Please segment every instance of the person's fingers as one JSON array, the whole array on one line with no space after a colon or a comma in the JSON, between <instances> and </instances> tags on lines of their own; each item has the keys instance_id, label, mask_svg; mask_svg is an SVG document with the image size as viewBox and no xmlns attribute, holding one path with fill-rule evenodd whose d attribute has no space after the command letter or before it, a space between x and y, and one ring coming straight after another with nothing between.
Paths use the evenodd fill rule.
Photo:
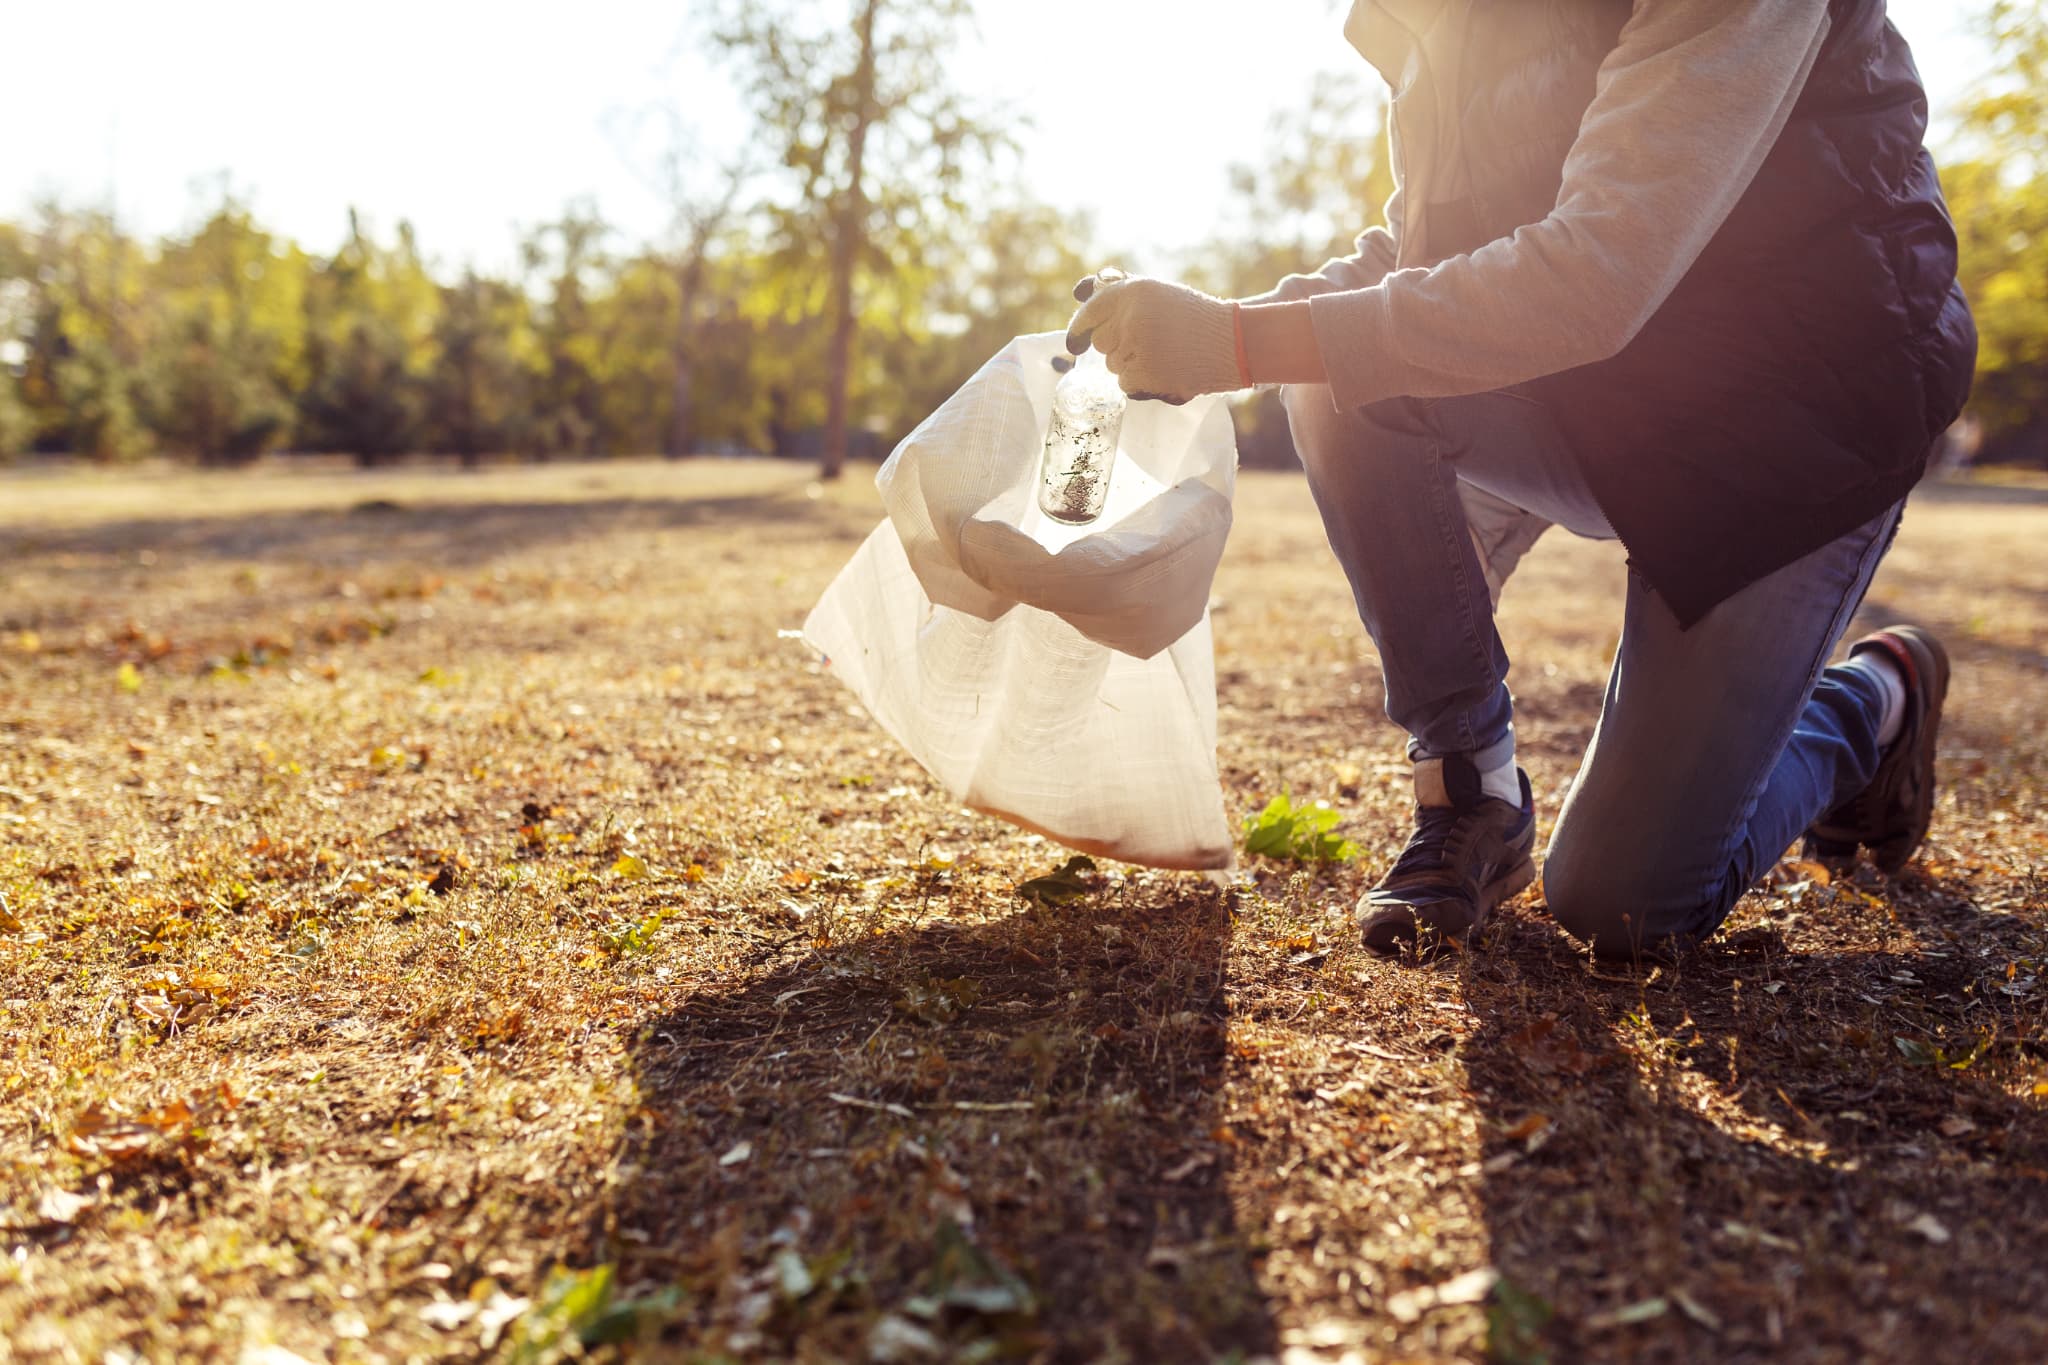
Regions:
<instances>
[{"instance_id":1,"label":"person's fingers","mask_svg":"<svg viewBox=\"0 0 2048 1365\"><path fill-rule=\"evenodd\" d=\"M1125 320L1121 317L1112 317L1094 329L1091 338L1091 345L1106 356L1114 352L1127 352L1128 348L1123 343L1124 326Z\"/></svg>"},{"instance_id":2,"label":"person's fingers","mask_svg":"<svg viewBox=\"0 0 2048 1365\"><path fill-rule=\"evenodd\" d=\"M1147 391L1135 391L1127 393L1128 398L1135 401L1159 401L1174 406L1181 406L1191 401L1191 397L1185 396L1175 396Z\"/></svg>"},{"instance_id":3,"label":"person's fingers","mask_svg":"<svg viewBox=\"0 0 2048 1365\"><path fill-rule=\"evenodd\" d=\"M1084 303L1090 298L1096 286L1097 280L1097 275L1090 275L1081 279L1073 288L1072 295L1077 302Z\"/></svg>"},{"instance_id":4,"label":"person's fingers","mask_svg":"<svg viewBox=\"0 0 2048 1365\"><path fill-rule=\"evenodd\" d=\"M1100 285L1074 314L1067 329L1066 348L1071 354L1079 355L1087 350L1095 330L1115 314L1117 297L1122 291L1122 282L1107 282Z\"/></svg>"}]
</instances>

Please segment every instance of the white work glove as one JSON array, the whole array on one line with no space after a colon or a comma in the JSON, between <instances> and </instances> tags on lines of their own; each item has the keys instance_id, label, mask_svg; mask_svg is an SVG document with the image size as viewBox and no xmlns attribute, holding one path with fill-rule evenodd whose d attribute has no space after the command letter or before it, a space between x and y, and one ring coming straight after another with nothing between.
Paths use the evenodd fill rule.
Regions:
<instances>
[{"instance_id":1,"label":"white work glove","mask_svg":"<svg viewBox=\"0 0 2048 1365\"><path fill-rule=\"evenodd\" d=\"M1079 355L1093 343L1129 397L1182 403L1199 394L1229 391L1249 386L1240 369L1232 303L1180 284L1146 277L1132 277L1107 268L1078 282L1073 294L1083 305L1071 319L1066 339L1068 352Z\"/></svg>"}]
</instances>

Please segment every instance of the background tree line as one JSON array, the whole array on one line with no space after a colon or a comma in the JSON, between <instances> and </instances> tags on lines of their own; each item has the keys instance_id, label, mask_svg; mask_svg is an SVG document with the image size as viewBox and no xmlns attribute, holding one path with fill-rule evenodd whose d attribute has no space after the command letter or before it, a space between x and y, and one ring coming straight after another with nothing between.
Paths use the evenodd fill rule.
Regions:
<instances>
[{"instance_id":1,"label":"background tree line","mask_svg":"<svg viewBox=\"0 0 2048 1365\"><path fill-rule=\"evenodd\" d=\"M1074 278L1105 261L1180 275L1223 293L1251 293L1349 248L1350 236L1376 218L1389 187L1376 96L1362 80L1324 79L1270 129L1268 154L1223 180L1211 238L1175 261L1129 261L1103 249L1086 222L1016 192L1012 112L978 102L946 84L944 55L969 15L965 0L722 0L698 34L736 79L755 122L744 154L726 163L701 153L678 116L660 111L628 119L621 145L673 209L671 230L655 241L627 242L587 203L523 231L511 271L438 273L405 221L384 232L352 213L342 246L325 256L269 231L225 180L188 231L145 242L101 210L49 202L0 227L0 458L37 450L114 461L158 453L223 466L286 450L346 453L369 465L419 451L480 459L747 450L813 456L832 474L847 453L880 455L1012 335L1061 325ZM1967 105L1943 167L1984 344L1974 411L1984 430L1984 458L2048 459L2048 97L2048 29L2037 0L1992 0L1981 21L1997 60ZM1240 445L1255 464L1292 460L1278 406L1267 395L1239 406Z\"/></svg>"}]
</instances>

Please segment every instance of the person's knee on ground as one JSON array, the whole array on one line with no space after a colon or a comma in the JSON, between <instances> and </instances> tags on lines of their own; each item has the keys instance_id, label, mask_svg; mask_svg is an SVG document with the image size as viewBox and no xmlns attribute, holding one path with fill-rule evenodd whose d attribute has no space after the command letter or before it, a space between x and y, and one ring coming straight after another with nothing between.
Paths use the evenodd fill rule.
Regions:
<instances>
[{"instance_id":1,"label":"person's knee on ground","mask_svg":"<svg viewBox=\"0 0 2048 1365\"><path fill-rule=\"evenodd\" d=\"M1628 961L1667 959L1700 942L1720 919L1718 904L1681 884L1678 876L1659 877L1653 868L1633 868L1591 840L1577 839L1568 830L1553 839L1542 863L1540 884L1547 912L1564 930L1604 959Z\"/></svg>"}]
</instances>

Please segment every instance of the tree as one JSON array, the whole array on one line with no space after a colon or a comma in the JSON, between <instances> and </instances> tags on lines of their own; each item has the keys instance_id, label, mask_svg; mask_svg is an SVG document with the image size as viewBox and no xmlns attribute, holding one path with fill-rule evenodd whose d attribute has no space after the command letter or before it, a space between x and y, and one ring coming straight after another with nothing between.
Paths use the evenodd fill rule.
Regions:
<instances>
[{"instance_id":1,"label":"tree","mask_svg":"<svg viewBox=\"0 0 2048 1365\"><path fill-rule=\"evenodd\" d=\"M53 203L41 206L37 229L27 236L28 333L21 386L36 423L69 450L103 460L128 459L144 453L153 443L143 415L143 365L152 321L146 253L102 211L70 211Z\"/></svg>"},{"instance_id":2,"label":"tree","mask_svg":"<svg viewBox=\"0 0 2048 1365\"><path fill-rule=\"evenodd\" d=\"M31 282L32 254L24 234L12 224L0 223L0 463L32 449L37 425L19 383L28 356L34 294Z\"/></svg>"},{"instance_id":3,"label":"tree","mask_svg":"<svg viewBox=\"0 0 2048 1365\"><path fill-rule=\"evenodd\" d=\"M152 425L168 444L195 454L202 463L240 463L284 442L294 418L292 397L306 381L306 291L312 263L296 246L282 245L255 224L247 207L224 190L220 204L191 236L164 244L153 270L155 299L163 314L151 364Z\"/></svg>"},{"instance_id":4,"label":"tree","mask_svg":"<svg viewBox=\"0 0 2048 1365\"><path fill-rule=\"evenodd\" d=\"M744 154L722 164L713 161L677 110L651 108L625 120L614 132L622 156L670 209L669 242L650 257L663 259L672 278L673 308L669 345L669 418L662 448L669 459L690 455L697 442L695 391L708 322L706 281L715 255L739 217L739 200L751 177L750 164ZM659 145L650 153L640 146L650 128L658 129Z\"/></svg>"},{"instance_id":5,"label":"tree","mask_svg":"<svg viewBox=\"0 0 2048 1365\"><path fill-rule=\"evenodd\" d=\"M529 445L529 391L543 359L531 322L529 301L521 291L502 281L484 278L470 268L458 283L443 287L433 337L436 362L427 376L423 395L425 428L435 447L457 454L465 468L474 468L484 454Z\"/></svg>"},{"instance_id":6,"label":"tree","mask_svg":"<svg viewBox=\"0 0 2048 1365\"><path fill-rule=\"evenodd\" d=\"M586 455L594 453L602 436L600 415L603 383L602 340L592 325L591 293L609 263L602 245L611 230L591 204L569 205L559 220L533 228L521 242L521 259L532 291L545 297L537 310L536 329L543 358L534 396L534 452Z\"/></svg>"},{"instance_id":7,"label":"tree","mask_svg":"<svg viewBox=\"0 0 2048 1365\"><path fill-rule=\"evenodd\" d=\"M781 165L789 172L795 198L768 211L787 261L800 260L816 240L828 241L826 415L821 475L835 479L845 462L861 277L884 281L916 257L916 244L964 212L955 192L967 167L991 157L1007 142L945 81L946 57L959 26L970 15L967 0L854 0L850 15L833 0L737 0L712 25L713 42L740 63L743 87L765 132L779 144Z\"/></svg>"},{"instance_id":8,"label":"tree","mask_svg":"<svg viewBox=\"0 0 2048 1365\"><path fill-rule=\"evenodd\" d=\"M1074 306L1072 285L1099 263L1092 246L1093 230L1090 221L1014 195L1002 197L990 186L981 200L988 205L974 231L934 245L917 270L896 277L904 292L917 291L922 307L898 310L885 294L869 327L881 365L890 377L886 399L876 404L883 427L892 437L907 432L1015 336L1063 327Z\"/></svg>"},{"instance_id":9,"label":"tree","mask_svg":"<svg viewBox=\"0 0 2048 1365\"><path fill-rule=\"evenodd\" d=\"M2017 457L2048 460L2048 150L2048 20L2037 1L1995 0L1979 17L1979 31L1993 52L1993 62L1962 111L1957 157L1944 168L1943 179L1960 240L1960 277L1972 304L1980 339L1976 384L1970 405L1985 425L1986 458Z\"/></svg>"},{"instance_id":10,"label":"tree","mask_svg":"<svg viewBox=\"0 0 2048 1365\"><path fill-rule=\"evenodd\" d=\"M348 241L314 275L307 295L310 383L302 403L309 441L317 448L349 452L364 466L378 465L418 447L422 432L423 382L433 360L432 343L439 291L427 273L410 225L401 221L393 247L378 244L351 209Z\"/></svg>"}]
</instances>

